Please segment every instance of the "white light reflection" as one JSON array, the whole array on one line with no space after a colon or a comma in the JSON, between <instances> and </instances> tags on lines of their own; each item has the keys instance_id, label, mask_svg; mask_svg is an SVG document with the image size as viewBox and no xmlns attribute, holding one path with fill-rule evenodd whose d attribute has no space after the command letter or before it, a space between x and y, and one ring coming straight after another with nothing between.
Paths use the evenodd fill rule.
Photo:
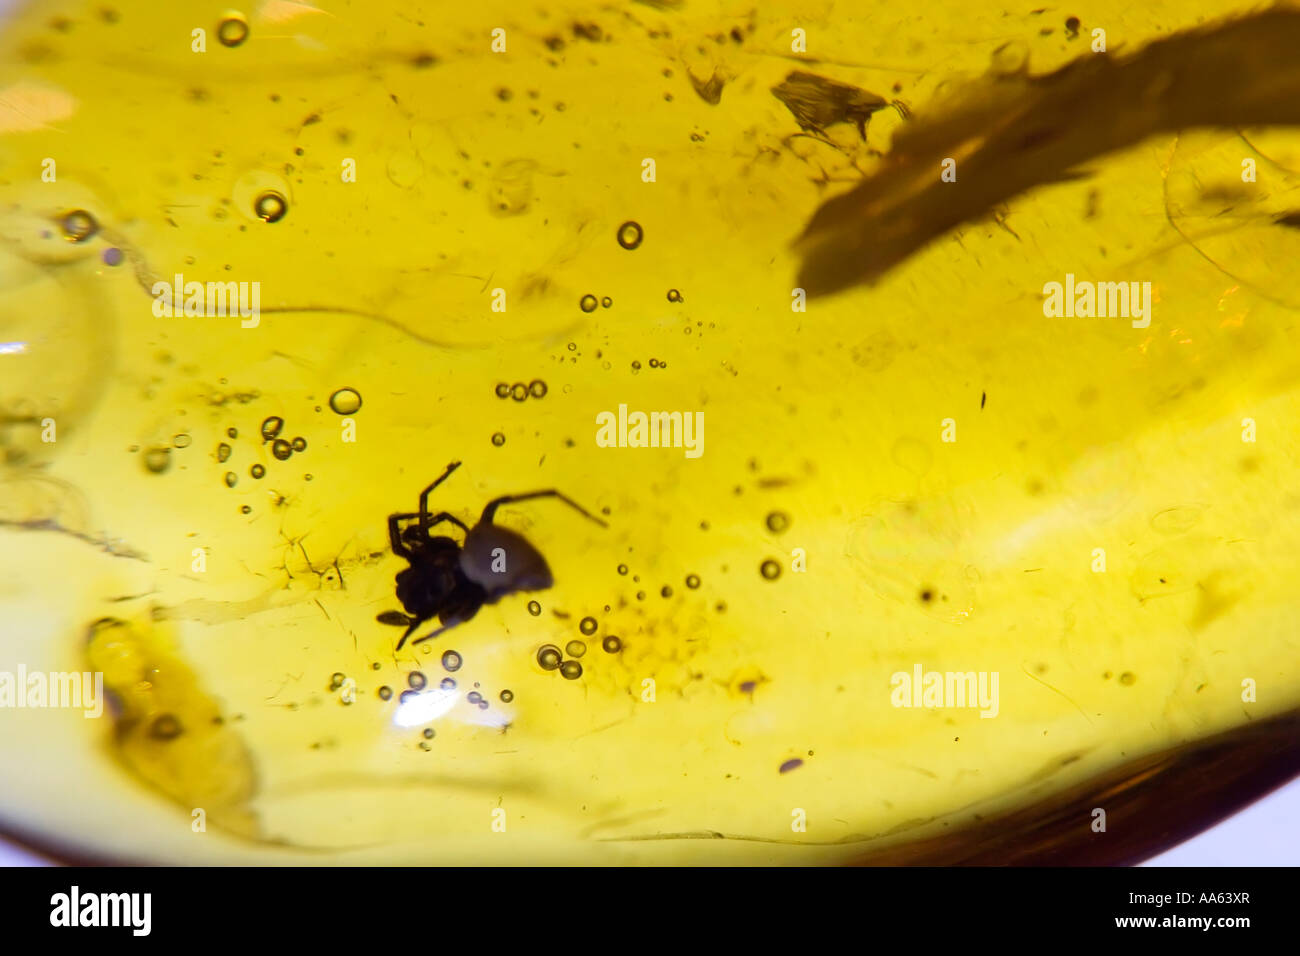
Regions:
<instances>
[{"instance_id":1,"label":"white light reflection","mask_svg":"<svg viewBox=\"0 0 1300 956\"><path fill-rule=\"evenodd\" d=\"M454 690L433 689L415 694L399 704L392 718L395 725L402 728L411 728L426 724L445 716L457 703L458 693Z\"/></svg>"}]
</instances>

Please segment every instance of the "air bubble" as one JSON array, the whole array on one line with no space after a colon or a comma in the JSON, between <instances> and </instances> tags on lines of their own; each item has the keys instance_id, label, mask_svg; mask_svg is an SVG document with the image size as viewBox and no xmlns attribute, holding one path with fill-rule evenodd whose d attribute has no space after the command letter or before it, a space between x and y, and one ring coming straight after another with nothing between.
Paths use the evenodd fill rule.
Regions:
<instances>
[{"instance_id":1,"label":"air bubble","mask_svg":"<svg viewBox=\"0 0 1300 956\"><path fill-rule=\"evenodd\" d=\"M500 691L499 699L505 703L509 703L513 701L514 695L512 691L508 689Z\"/></svg>"},{"instance_id":2,"label":"air bubble","mask_svg":"<svg viewBox=\"0 0 1300 956\"><path fill-rule=\"evenodd\" d=\"M78 209L69 212L64 216L61 222L64 238L71 242L83 242L94 236L98 230L98 224L92 215L84 210Z\"/></svg>"},{"instance_id":3,"label":"air bubble","mask_svg":"<svg viewBox=\"0 0 1300 956\"><path fill-rule=\"evenodd\" d=\"M177 448L186 448L191 444L192 440L191 435L184 433L180 433L173 436L173 445Z\"/></svg>"},{"instance_id":4,"label":"air bubble","mask_svg":"<svg viewBox=\"0 0 1300 956\"><path fill-rule=\"evenodd\" d=\"M510 394L513 399L518 402L522 402L527 399L529 392L528 386L521 382L517 382L510 388Z\"/></svg>"},{"instance_id":5,"label":"air bubble","mask_svg":"<svg viewBox=\"0 0 1300 956\"><path fill-rule=\"evenodd\" d=\"M694 574L688 574L685 580L687 587L691 589L698 589L700 585L701 581L698 575Z\"/></svg>"},{"instance_id":6,"label":"air bubble","mask_svg":"<svg viewBox=\"0 0 1300 956\"><path fill-rule=\"evenodd\" d=\"M272 446L272 453L275 458L282 461L290 458L293 451L291 443L283 439L276 439Z\"/></svg>"},{"instance_id":7,"label":"air bubble","mask_svg":"<svg viewBox=\"0 0 1300 956\"><path fill-rule=\"evenodd\" d=\"M587 647L584 642L577 640L572 640L566 644L565 651L570 657L577 658L581 657L585 654Z\"/></svg>"},{"instance_id":8,"label":"air bubble","mask_svg":"<svg viewBox=\"0 0 1300 956\"><path fill-rule=\"evenodd\" d=\"M631 368L635 371L639 371L641 367L641 363L634 360L631 364Z\"/></svg>"},{"instance_id":9,"label":"air bubble","mask_svg":"<svg viewBox=\"0 0 1300 956\"><path fill-rule=\"evenodd\" d=\"M399 696L399 703L404 704L408 704L419 696L417 691L408 689L402 692Z\"/></svg>"},{"instance_id":10,"label":"air bubble","mask_svg":"<svg viewBox=\"0 0 1300 956\"><path fill-rule=\"evenodd\" d=\"M293 439L291 445L292 451L297 452L301 452L305 450L307 446L305 438L298 436Z\"/></svg>"},{"instance_id":11,"label":"air bubble","mask_svg":"<svg viewBox=\"0 0 1300 956\"><path fill-rule=\"evenodd\" d=\"M247 505L242 505L240 509L241 514L249 514L252 510L251 506Z\"/></svg>"},{"instance_id":12,"label":"air bubble","mask_svg":"<svg viewBox=\"0 0 1300 956\"><path fill-rule=\"evenodd\" d=\"M408 686L412 689L419 691L424 689L427 685L427 677L420 671L413 671L408 674Z\"/></svg>"},{"instance_id":13,"label":"air bubble","mask_svg":"<svg viewBox=\"0 0 1300 956\"><path fill-rule=\"evenodd\" d=\"M469 703L476 704L483 700L481 693L477 691L471 691L467 696L467 700Z\"/></svg>"},{"instance_id":14,"label":"air bubble","mask_svg":"<svg viewBox=\"0 0 1300 956\"><path fill-rule=\"evenodd\" d=\"M269 416L261 423L261 435L264 441L272 441L278 437L285 424L284 419L278 416Z\"/></svg>"},{"instance_id":15,"label":"air bubble","mask_svg":"<svg viewBox=\"0 0 1300 956\"><path fill-rule=\"evenodd\" d=\"M255 479L261 479L265 474L265 467L260 464L255 464L250 467L250 475Z\"/></svg>"},{"instance_id":16,"label":"air bubble","mask_svg":"<svg viewBox=\"0 0 1300 956\"><path fill-rule=\"evenodd\" d=\"M776 534L780 534L787 530L790 524L789 516L785 513L780 511L773 511L766 516L766 525L769 530Z\"/></svg>"},{"instance_id":17,"label":"air bubble","mask_svg":"<svg viewBox=\"0 0 1300 956\"><path fill-rule=\"evenodd\" d=\"M446 650L441 657L441 662L444 669L450 672L456 672L462 665L463 661L461 655L457 652L453 650Z\"/></svg>"},{"instance_id":18,"label":"air bubble","mask_svg":"<svg viewBox=\"0 0 1300 956\"><path fill-rule=\"evenodd\" d=\"M236 474L232 471L225 473L224 482L226 486L231 488L235 487L238 479Z\"/></svg>"},{"instance_id":19,"label":"air bubble","mask_svg":"<svg viewBox=\"0 0 1300 956\"><path fill-rule=\"evenodd\" d=\"M607 653L616 653L622 649L622 643L620 637L609 635L602 640L602 649Z\"/></svg>"},{"instance_id":20,"label":"air bubble","mask_svg":"<svg viewBox=\"0 0 1300 956\"><path fill-rule=\"evenodd\" d=\"M422 735L426 740L431 739L435 736L435 732L434 728L426 728L422 731Z\"/></svg>"},{"instance_id":21,"label":"air bubble","mask_svg":"<svg viewBox=\"0 0 1300 956\"><path fill-rule=\"evenodd\" d=\"M231 48L241 45L247 38L249 34L249 25L242 15L229 15L220 21L217 31L217 36L220 43L225 46Z\"/></svg>"},{"instance_id":22,"label":"air bubble","mask_svg":"<svg viewBox=\"0 0 1300 956\"><path fill-rule=\"evenodd\" d=\"M236 439L238 436L238 429L232 426L227 429L227 436L232 439Z\"/></svg>"},{"instance_id":23,"label":"air bubble","mask_svg":"<svg viewBox=\"0 0 1300 956\"><path fill-rule=\"evenodd\" d=\"M143 460L146 468L149 472L160 474L166 471L170 464L170 448L155 447L146 452Z\"/></svg>"},{"instance_id":24,"label":"air bubble","mask_svg":"<svg viewBox=\"0 0 1300 956\"><path fill-rule=\"evenodd\" d=\"M569 680L574 680L578 678L582 675L583 671L582 665L576 660L569 660L560 665L560 672L563 677Z\"/></svg>"},{"instance_id":25,"label":"air bubble","mask_svg":"<svg viewBox=\"0 0 1300 956\"><path fill-rule=\"evenodd\" d=\"M171 740L181 735L183 731L182 725L177 717L171 714L162 714L153 720L148 734L155 739L162 740Z\"/></svg>"},{"instance_id":26,"label":"air bubble","mask_svg":"<svg viewBox=\"0 0 1300 956\"><path fill-rule=\"evenodd\" d=\"M642 227L636 221L627 221L620 226L617 233L617 241L622 248L629 250L634 250L641 244L643 237Z\"/></svg>"},{"instance_id":27,"label":"air bubble","mask_svg":"<svg viewBox=\"0 0 1300 956\"><path fill-rule=\"evenodd\" d=\"M538 399L542 398L547 394L548 386L543 380L535 379L528 385L529 392L533 397Z\"/></svg>"},{"instance_id":28,"label":"air bubble","mask_svg":"<svg viewBox=\"0 0 1300 956\"><path fill-rule=\"evenodd\" d=\"M601 306L606 309L611 308L613 303L612 298L608 296L606 296L601 299Z\"/></svg>"},{"instance_id":29,"label":"air bubble","mask_svg":"<svg viewBox=\"0 0 1300 956\"><path fill-rule=\"evenodd\" d=\"M280 221L287 214L288 204L284 196L273 190L268 190L257 197L254 206L254 214L266 223L274 223Z\"/></svg>"},{"instance_id":30,"label":"air bubble","mask_svg":"<svg viewBox=\"0 0 1300 956\"><path fill-rule=\"evenodd\" d=\"M539 616L542 609L540 603L535 600L533 600L528 603L527 608L530 614L534 616Z\"/></svg>"},{"instance_id":31,"label":"air bubble","mask_svg":"<svg viewBox=\"0 0 1300 956\"><path fill-rule=\"evenodd\" d=\"M342 672L334 672L331 676L329 687L329 691L335 691L341 688L346 678Z\"/></svg>"},{"instance_id":32,"label":"air bubble","mask_svg":"<svg viewBox=\"0 0 1300 956\"><path fill-rule=\"evenodd\" d=\"M579 305L582 312L587 313L594 312L598 305L598 301L595 295L589 293L582 296Z\"/></svg>"},{"instance_id":33,"label":"air bubble","mask_svg":"<svg viewBox=\"0 0 1300 956\"><path fill-rule=\"evenodd\" d=\"M683 301L681 293L676 289L669 289L667 295L667 301L679 303Z\"/></svg>"},{"instance_id":34,"label":"air bubble","mask_svg":"<svg viewBox=\"0 0 1300 956\"><path fill-rule=\"evenodd\" d=\"M497 397L503 399L507 398L511 393L511 386L504 382L498 382L494 390Z\"/></svg>"},{"instance_id":35,"label":"air bubble","mask_svg":"<svg viewBox=\"0 0 1300 956\"><path fill-rule=\"evenodd\" d=\"M505 442L505 438L504 434L500 432L496 432L491 437L491 441L493 445L499 447L503 446Z\"/></svg>"},{"instance_id":36,"label":"air bubble","mask_svg":"<svg viewBox=\"0 0 1300 956\"><path fill-rule=\"evenodd\" d=\"M760 566L760 572L763 577L768 580L775 580L781 575L781 566L775 559L765 559Z\"/></svg>"},{"instance_id":37,"label":"air bubble","mask_svg":"<svg viewBox=\"0 0 1300 956\"><path fill-rule=\"evenodd\" d=\"M378 688L377 694L380 699L386 701L391 699L393 692L390 686L382 686Z\"/></svg>"},{"instance_id":38,"label":"air bubble","mask_svg":"<svg viewBox=\"0 0 1300 956\"><path fill-rule=\"evenodd\" d=\"M548 644L539 648L536 659L539 666L546 670L554 670L560 666L562 658L561 650L554 645Z\"/></svg>"},{"instance_id":39,"label":"air bubble","mask_svg":"<svg viewBox=\"0 0 1300 956\"><path fill-rule=\"evenodd\" d=\"M228 444L223 442L218 445L217 452L217 459L219 463L223 463L229 459L232 452L232 447Z\"/></svg>"},{"instance_id":40,"label":"air bubble","mask_svg":"<svg viewBox=\"0 0 1300 956\"><path fill-rule=\"evenodd\" d=\"M581 633L588 636L594 634L597 629L597 621L588 615L581 620L579 626Z\"/></svg>"},{"instance_id":41,"label":"air bubble","mask_svg":"<svg viewBox=\"0 0 1300 956\"><path fill-rule=\"evenodd\" d=\"M446 677L440 681L440 688L444 691L450 691L456 689L457 683L454 678Z\"/></svg>"},{"instance_id":42,"label":"air bubble","mask_svg":"<svg viewBox=\"0 0 1300 956\"><path fill-rule=\"evenodd\" d=\"M340 415L353 415L362 407L362 398L359 392L349 387L345 387L337 390L330 396L329 405L334 412Z\"/></svg>"}]
</instances>

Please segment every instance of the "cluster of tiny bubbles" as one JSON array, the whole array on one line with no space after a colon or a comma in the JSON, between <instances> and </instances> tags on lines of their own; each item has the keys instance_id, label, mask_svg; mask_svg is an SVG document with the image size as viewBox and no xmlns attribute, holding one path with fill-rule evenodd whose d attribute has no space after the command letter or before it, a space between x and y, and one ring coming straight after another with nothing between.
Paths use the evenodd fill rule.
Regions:
<instances>
[{"instance_id":1,"label":"cluster of tiny bubbles","mask_svg":"<svg viewBox=\"0 0 1300 956\"><path fill-rule=\"evenodd\" d=\"M337 390L330 396L329 403L330 407L337 415L353 415L362 407L362 397L358 391L350 387L344 387Z\"/></svg>"},{"instance_id":2,"label":"cluster of tiny bubbles","mask_svg":"<svg viewBox=\"0 0 1300 956\"><path fill-rule=\"evenodd\" d=\"M588 616L581 619L579 626L581 633L588 636L594 634L597 629L597 621L592 617Z\"/></svg>"},{"instance_id":3,"label":"cluster of tiny bubbles","mask_svg":"<svg viewBox=\"0 0 1300 956\"><path fill-rule=\"evenodd\" d=\"M250 475L255 479L261 479L265 474L265 467L260 464L253 464L250 468Z\"/></svg>"},{"instance_id":4,"label":"cluster of tiny bubbles","mask_svg":"<svg viewBox=\"0 0 1300 956\"><path fill-rule=\"evenodd\" d=\"M410 688L418 691L424 689L427 684L427 679L423 672L419 671L413 671L408 674L408 684Z\"/></svg>"},{"instance_id":5,"label":"cluster of tiny bubbles","mask_svg":"<svg viewBox=\"0 0 1300 956\"><path fill-rule=\"evenodd\" d=\"M698 589L701 582L699 576L693 573L687 575L685 582L688 588L693 589Z\"/></svg>"},{"instance_id":6,"label":"cluster of tiny bubbles","mask_svg":"<svg viewBox=\"0 0 1300 956\"><path fill-rule=\"evenodd\" d=\"M560 673L566 679L571 680L575 680L581 676L583 672L582 664L575 660L569 660L560 665Z\"/></svg>"},{"instance_id":7,"label":"cluster of tiny bubbles","mask_svg":"<svg viewBox=\"0 0 1300 956\"><path fill-rule=\"evenodd\" d=\"M617 567L617 573L621 575L627 575L629 569L627 565L623 564L619 564Z\"/></svg>"},{"instance_id":8,"label":"cluster of tiny bubbles","mask_svg":"<svg viewBox=\"0 0 1300 956\"><path fill-rule=\"evenodd\" d=\"M280 221L287 214L288 204L284 196L273 190L268 190L257 197L254 204L254 211L258 218L267 223L274 223Z\"/></svg>"},{"instance_id":9,"label":"cluster of tiny bubbles","mask_svg":"<svg viewBox=\"0 0 1300 956\"><path fill-rule=\"evenodd\" d=\"M80 208L66 213L62 219L61 224L64 237L67 241L80 243L89 239L95 235L98 230L98 224L90 213Z\"/></svg>"},{"instance_id":10,"label":"cluster of tiny bubbles","mask_svg":"<svg viewBox=\"0 0 1300 956\"><path fill-rule=\"evenodd\" d=\"M566 644L565 653L574 658L582 657L586 651L586 644L578 640L572 640Z\"/></svg>"},{"instance_id":11,"label":"cluster of tiny bubbles","mask_svg":"<svg viewBox=\"0 0 1300 956\"><path fill-rule=\"evenodd\" d=\"M505 442L505 437L503 433L499 432L495 432L491 437L491 442L494 446L499 447L503 446Z\"/></svg>"},{"instance_id":12,"label":"cluster of tiny bubbles","mask_svg":"<svg viewBox=\"0 0 1300 956\"><path fill-rule=\"evenodd\" d=\"M283 418L278 416L269 416L261 423L261 435L264 442L276 440L283 428L285 423Z\"/></svg>"},{"instance_id":13,"label":"cluster of tiny bubbles","mask_svg":"<svg viewBox=\"0 0 1300 956\"><path fill-rule=\"evenodd\" d=\"M380 699L386 701L391 699L393 693L392 688L386 685L378 688L377 694Z\"/></svg>"},{"instance_id":14,"label":"cluster of tiny bubbles","mask_svg":"<svg viewBox=\"0 0 1300 956\"><path fill-rule=\"evenodd\" d=\"M192 440L190 435L186 433L180 433L173 436L173 445L177 448L185 448L189 446Z\"/></svg>"},{"instance_id":15,"label":"cluster of tiny bubbles","mask_svg":"<svg viewBox=\"0 0 1300 956\"><path fill-rule=\"evenodd\" d=\"M546 644L539 648L537 655L537 663L545 670L554 670L560 666L562 659L562 655L560 649L554 645Z\"/></svg>"},{"instance_id":16,"label":"cluster of tiny bubbles","mask_svg":"<svg viewBox=\"0 0 1300 956\"><path fill-rule=\"evenodd\" d=\"M790 524L789 516L785 513L780 511L773 511L766 516L766 525L769 530L776 534L780 534L787 530Z\"/></svg>"},{"instance_id":17,"label":"cluster of tiny bubbles","mask_svg":"<svg viewBox=\"0 0 1300 956\"><path fill-rule=\"evenodd\" d=\"M598 298L594 295L589 293L583 295L580 300L579 305L582 312L587 313L594 312L598 305Z\"/></svg>"},{"instance_id":18,"label":"cluster of tiny bubbles","mask_svg":"<svg viewBox=\"0 0 1300 956\"><path fill-rule=\"evenodd\" d=\"M684 301L680 292L676 289L670 289L667 293L667 300L670 302L674 302L679 303Z\"/></svg>"},{"instance_id":19,"label":"cluster of tiny bubbles","mask_svg":"<svg viewBox=\"0 0 1300 956\"><path fill-rule=\"evenodd\" d=\"M462 657L456 650L446 650L441 657L441 662L444 669L450 672L455 672L462 666Z\"/></svg>"},{"instance_id":20,"label":"cluster of tiny bubbles","mask_svg":"<svg viewBox=\"0 0 1300 956\"><path fill-rule=\"evenodd\" d=\"M467 696L467 700L469 703L476 704L483 700L482 695L477 691L470 691Z\"/></svg>"},{"instance_id":21,"label":"cluster of tiny bubbles","mask_svg":"<svg viewBox=\"0 0 1300 956\"><path fill-rule=\"evenodd\" d=\"M336 672L331 675L330 682L328 689L331 691L338 691L342 686L346 676L340 672Z\"/></svg>"},{"instance_id":22,"label":"cluster of tiny bubbles","mask_svg":"<svg viewBox=\"0 0 1300 956\"><path fill-rule=\"evenodd\" d=\"M453 690L457 687L457 683L454 678L448 677L444 677L440 682L440 690L447 691Z\"/></svg>"},{"instance_id":23,"label":"cluster of tiny bubbles","mask_svg":"<svg viewBox=\"0 0 1300 956\"><path fill-rule=\"evenodd\" d=\"M165 472L170 464L170 449L161 447L155 447L148 450L143 458L146 469L150 472L157 474Z\"/></svg>"},{"instance_id":24,"label":"cluster of tiny bubbles","mask_svg":"<svg viewBox=\"0 0 1300 956\"><path fill-rule=\"evenodd\" d=\"M278 460L286 460L291 457L293 450L290 442L284 439L277 438L272 445L272 454Z\"/></svg>"},{"instance_id":25,"label":"cluster of tiny bubbles","mask_svg":"<svg viewBox=\"0 0 1300 956\"><path fill-rule=\"evenodd\" d=\"M224 481L227 487L234 488L238 479L236 474L232 471L227 471L224 476Z\"/></svg>"},{"instance_id":26,"label":"cluster of tiny bubbles","mask_svg":"<svg viewBox=\"0 0 1300 956\"><path fill-rule=\"evenodd\" d=\"M641 243L644 235L642 227L636 221L626 221L618 228L617 239L620 246L627 250L635 250Z\"/></svg>"},{"instance_id":27,"label":"cluster of tiny bubbles","mask_svg":"<svg viewBox=\"0 0 1300 956\"><path fill-rule=\"evenodd\" d=\"M612 635L606 635L602 641L602 649L607 653L616 653L622 649L622 643L619 637Z\"/></svg>"},{"instance_id":28,"label":"cluster of tiny bubbles","mask_svg":"<svg viewBox=\"0 0 1300 956\"><path fill-rule=\"evenodd\" d=\"M540 604L537 600L533 600L528 603L527 608L530 614L534 616L540 616L542 609Z\"/></svg>"},{"instance_id":29,"label":"cluster of tiny bubbles","mask_svg":"<svg viewBox=\"0 0 1300 956\"><path fill-rule=\"evenodd\" d=\"M249 32L249 26L242 14L230 13L219 22L217 32L218 40L224 46L232 48L240 45L247 39Z\"/></svg>"},{"instance_id":30,"label":"cluster of tiny bubbles","mask_svg":"<svg viewBox=\"0 0 1300 956\"><path fill-rule=\"evenodd\" d=\"M514 695L512 691L508 689L505 689L500 692L499 698L504 703L509 703L513 701Z\"/></svg>"},{"instance_id":31,"label":"cluster of tiny bubbles","mask_svg":"<svg viewBox=\"0 0 1300 956\"><path fill-rule=\"evenodd\" d=\"M781 565L775 560L770 558L763 561L760 567L760 572L763 577L768 580L775 580L781 575Z\"/></svg>"}]
</instances>

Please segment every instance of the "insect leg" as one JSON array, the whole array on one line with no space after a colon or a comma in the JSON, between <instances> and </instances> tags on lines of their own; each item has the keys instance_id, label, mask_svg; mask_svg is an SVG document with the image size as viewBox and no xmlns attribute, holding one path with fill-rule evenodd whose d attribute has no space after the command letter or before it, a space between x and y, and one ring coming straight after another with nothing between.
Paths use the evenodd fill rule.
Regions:
<instances>
[{"instance_id":1,"label":"insect leg","mask_svg":"<svg viewBox=\"0 0 1300 956\"><path fill-rule=\"evenodd\" d=\"M433 516L424 515L426 523L423 526L426 532L433 526L445 521L451 522L468 534L470 530L465 524L451 514L446 512L443 512Z\"/></svg>"},{"instance_id":2,"label":"insect leg","mask_svg":"<svg viewBox=\"0 0 1300 956\"><path fill-rule=\"evenodd\" d=\"M602 527L608 527L607 523L601 519L591 514L575 502L556 490L551 489L515 495L501 496L489 502L482 514L479 524L491 524L497 508L502 505L543 497L556 497Z\"/></svg>"},{"instance_id":3,"label":"insect leg","mask_svg":"<svg viewBox=\"0 0 1300 956\"><path fill-rule=\"evenodd\" d=\"M461 464L458 460L449 464L443 474L431 484L421 493L419 501L420 505L419 510L421 517L421 523L423 527L428 527L425 520L428 516L428 498L432 491L450 476Z\"/></svg>"}]
</instances>

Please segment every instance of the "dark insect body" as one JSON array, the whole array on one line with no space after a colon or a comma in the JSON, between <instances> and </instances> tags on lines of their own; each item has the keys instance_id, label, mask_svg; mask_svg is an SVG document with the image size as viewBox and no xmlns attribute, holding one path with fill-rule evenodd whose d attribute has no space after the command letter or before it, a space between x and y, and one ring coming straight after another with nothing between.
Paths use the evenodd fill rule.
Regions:
<instances>
[{"instance_id":1,"label":"dark insect body","mask_svg":"<svg viewBox=\"0 0 1300 956\"><path fill-rule=\"evenodd\" d=\"M484 604L493 604L511 593L549 589L554 578L542 554L518 532L492 524L499 506L542 497L555 497L604 528L607 524L558 491L551 489L498 497L487 503L477 524L472 529L448 512L429 514L428 496L462 464L452 461L441 476L421 492L418 512L391 514L387 520L392 551L410 564L396 575L396 595L406 612L386 611L376 617L380 623L407 628L396 646L400 651L413 631L426 621L436 617L442 626L412 643L429 641L452 627L472 619ZM447 521L464 531L464 542L445 536L429 534L433 526Z\"/></svg>"}]
</instances>

